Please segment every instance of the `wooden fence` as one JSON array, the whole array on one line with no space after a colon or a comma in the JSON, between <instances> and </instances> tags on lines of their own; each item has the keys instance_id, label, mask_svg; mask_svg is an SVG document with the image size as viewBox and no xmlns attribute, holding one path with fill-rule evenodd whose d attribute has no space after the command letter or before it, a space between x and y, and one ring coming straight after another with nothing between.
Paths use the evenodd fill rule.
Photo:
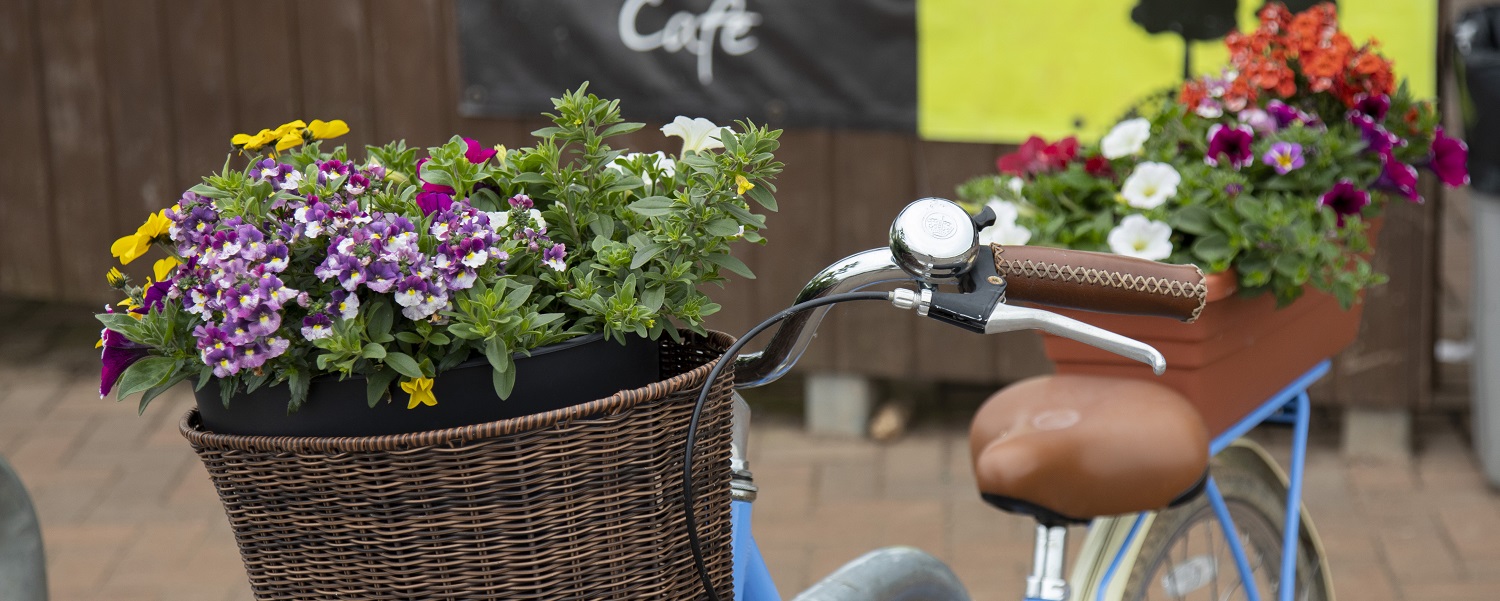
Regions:
<instances>
[{"instance_id":1,"label":"wooden fence","mask_svg":"<svg viewBox=\"0 0 1500 601\"><path fill-rule=\"evenodd\" d=\"M113 264L106 247L223 163L230 135L300 118L343 119L351 125L351 147L399 137L418 147L433 146L457 132L488 144L525 145L538 120L467 119L456 111L459 87L454 6L442 0L352 0L231 2L226 0L0 0L0 295L100 303L109 296L101 275ZM780 157L788 167L778 183L781 212L769 218L769 246L743 249L742 256L760 278L735 281L715 295L727 308L714 325L736 333L789 302L808 276L839 257L884 244L890 220L902 205L922 196L951 196L955 183L992 170L1001 146L928 142L903 133L804 129L785 132ZM1387 406L1425 405L1432 389L1437 204L1394 206L1386 225L1380 261L1393 282L1369 294L1364 332L1317 395L1321 400ZM1038 341L1029 334L981 337L878 307L854 307L828 322L802 367L878 376L992 383L1046 371ZM649 126L624 143L645 150L675 150L677 145Z\"/></svg>"}]
</instances>

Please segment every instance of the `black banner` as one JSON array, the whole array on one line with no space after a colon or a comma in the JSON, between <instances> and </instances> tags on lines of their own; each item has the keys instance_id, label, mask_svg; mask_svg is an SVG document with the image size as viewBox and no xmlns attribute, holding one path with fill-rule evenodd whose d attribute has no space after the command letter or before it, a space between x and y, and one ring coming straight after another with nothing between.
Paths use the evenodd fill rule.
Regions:
<instances>
[{"instance_id":1,"label":"black banner","mask_svg":"<svg viewBox=\"0 0 1500 601\"><path fill-rule=\"evenodd\" d=\"M722 125L744 117L775 126L851 127L916 130L916 0L461 0L457 4L463 86L460 111L467 116L522 116L552 109L549 99L588 80L591 93L622 100L627 119L669 121L676 116L705 117Z\"/></svg>"}]
</instances>

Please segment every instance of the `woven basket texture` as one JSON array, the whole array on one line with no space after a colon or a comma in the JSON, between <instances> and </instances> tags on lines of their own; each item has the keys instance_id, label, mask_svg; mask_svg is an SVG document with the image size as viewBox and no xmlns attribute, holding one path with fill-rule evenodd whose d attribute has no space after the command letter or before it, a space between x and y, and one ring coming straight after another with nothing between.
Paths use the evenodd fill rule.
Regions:
<instances>
[{"instance_id":1,"label":"woven basket texture","mask_svg":"<svg viewBox=\"0 0 1500 601\"><path fill-rule=\"evenodd\" d=\"M219 435L201 430L194 410L183 417L180 428L208 469L228 515L257 600L363 599L682 600L706 597L691 558L680 498L683 448L692 408L712 364L733 340L717 332L707 337L690 336L681 344L663 343L661 382L569 408L531 416L459 428L391 436L328 438ZM694 452L695 514L710 573L720 598L731 598L729 462L732 375L714 383ZM579 366L578 377L588 377L587 366Z\"/></svg>"}]
</instances>

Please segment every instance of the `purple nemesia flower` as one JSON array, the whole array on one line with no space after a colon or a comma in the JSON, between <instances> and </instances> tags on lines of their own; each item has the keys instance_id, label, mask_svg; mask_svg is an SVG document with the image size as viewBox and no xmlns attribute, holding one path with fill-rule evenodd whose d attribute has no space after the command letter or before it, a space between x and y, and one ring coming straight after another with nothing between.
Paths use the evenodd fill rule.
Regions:
<instances>
[{"instance_id":1,"label":"purple nemesia flower","mask_svg":"<svg viewBox=\"0 0 1500 601\"><path fill-rule=\"evenodd\" d=\"M213 372L216 377L223 378L233 375L239 371L239 366L234 360L235 347L230 341L226 332L220 328L209 325L202 325L195 328L194 333L202 361L213 368Z\"/></svg>"},{"instance_id":2,"label":"purple nemesia flower","mask_svg":"<svg viewBox=\"0 0 1500 601\"><path fill-rule=\"evenodd\" d=\"M1278 128L1285 128L1292 124L1300 121L1300 111L1297 109L1279 100L1272 100L1267 105L1266 110L1276 121Z\"/></svg>"},{"instance_id":3,"label":"purple nemesia flower","mask_svg":"<svg viewBox=\"0 0 1500 601\"><path fill-rule=\"evenodd\" d=\"M105 328L101 333L103 344L101 356L100 398L107 396L119 378L129 366L149 355L146 346L131 341L123 335ZM106 313L113 313L113 308L106 306Z\"/></svg>"},{"instance_id":4,"label":"purple nemesia flower","mask_svg":"<svg viewBox=\"0 0 1500 601\"><path fill-rule=\"evenodd\" d=\"M1387 130L1368 115L1354 111L1350 111L1347 116L1348 120L1359 128L1363 139L1367 143L1366 152L1388 155L1393 148L1406 145L1406 141Z\"/></svg>"},{"instance_id":5,"label":"purple nemesia flower","mask_svg":"<svg viewBox=\"0 0 1500 601\"><path fill-rule=\"evenodd\" d=\"M366 176L357 173L350 175L344 187L345 192L349 193L350 195L357 196L365 192L370 187L370 181Z\"/></svg>"},{"instance_id":6,"label":"purple nemesia flower","mask_svg":"<svg viewBox=\"0 0 1500 601\"><path fill-rule=\"evenodd\" d=\"M1390 106L1390 97L1384 94L1372 95L1362 93L1356 95L1354 98L1355 103L1354 110L1370 117L1377 122L1383 121L1389 110Z\"/></svg>"},{"instance_id":7,"label":"purple nemesia flower","mask_svg":"<svg viewBox=\"0 0 1500 601\"><path fill-rule=\"evenodd\" d=\"M496 149L483 147L477 140L467 138L462 138L466 145L466 149L465 158L470 162L477 165L484 163L495 156L498 152Z\"/></svg>"},{"instance_id":8,"label":"purple nemesia flower","mask_svg":"<svg viewBox=\"0 0 1500 601\"><path fill-rule=\"evenodd\" d=\"M1375 187L1396 192L1404 196L1411 202L1422 203L1423 199L1417 190L1417 171L1413 166L1402 163L1388 152L1382 155L1382 173L1375 183Z\"/></svg>"},{"instance_id":9,"label":"purple nemesia flower","mask_svg":"<svg viewBox=\"0 0 1500 601\"><path fill-rule=\"evenodd\" d=\"M1226 194L1232 198L1237 196L1243 192L1244 186L1237 183L1233 183L1226 185L1224 189Z\"/></svg>"},{"instance_id":10,"label":"purple nemesia flower","mask_svg":"<svg viewBox=\"0 0 1500 601\"><path fill-rule=\"evenodd\" d=\"M1327 192L1320 197L1319 205L1333 210L1337 216L1338 227L1343 227L1347 217L1360 214L1362 210L1370 201L1368 193L1357 188L1350 180L1342 179Z\"/></svg>"},{"instance_id":11,"label":"purple nemesia flower","mask_svg":"<svg viewBox=\"0 0 1500 601\"><path fill-rule=\"evenodd\" d=\"M454 201L452 196L447 193L436 191L424 191L416 195L416 203L423 212L424 215L430 215L436 212L449 210L452 206Z\"/></svg>"},{"instance_id":12,"label":"purple nemesia flower","mask_svg":"<svg viewBox=\"0 0 1500 601\"><path fill-rule=\"evenodd\" d=\"M1267 134L1275 132L1279 127L1278 120L1266 111L1258 108L1250 108L1239 112L1238 117L1240 122L1251 127L1256 132L1262 134Z\"/></svg>"},{"instance_id":13,"label":"purple nemesia flower","mask_svg":"<svg viewBox=\"0 0 1500 601\"><path fill-rule=\"evenodd\" d=\"M331 319L325 313L314 313L304 318L302 324L301 333L305 339L311 341L329 337L333 335Z\"/></svg>"},{"instance_id":14,"label":"purple nemesia flower","mask_svg":"<svg viewBox=\"0 0 1500 601\"><path fill-rule=\"evenodd\" d=\"M524 210L528 210L534 207L534 203L526 194L518 194L509 199L509 203L512 207Z\"/></svg>"},{"instance_id":15,"label":"purple nemesia flower","mask_svg":"<svg viewBox=\"0 0 1500 601\"><path fill-rule=\"evenodd\" d=\"M1255 159L1251 147L1253 140L1253 131L1250 127L1243 125L1232 127L1228 127L1221 124L1214 124L1208 132L1209 146L1204 161L1211 166L1218 166L1220 155L1226 156L1232 168L1237 169L1252 164Z\"/></svg>"},{"instance_id":16,"label":"purple nemesia flower","mask_svg":"<svg viewBox=\"0 0 1500 601\"><path fill-rule=\"evenodd\" d=\"M1448 137L1442 127L1437 127L1429 156L1428 166L1445 185L1454 187L1466 185L1470 182L1467 166L1468 148L1464 141L1456 138Z\"/></svg>"},{"instance_id":17,"label":"purple nemesia flower","mask_svg":"<svg viewBox=\"0 0 1500 601\"><path fill-rule=\"evenodd\" d=\"M385 261L375 261L366 268L367 276L366 286L375 292L384 293L390 290L400 276L400 272L396 264Z\"/></svg>"},{"instance_id":18,"label":"purple nemesia flower","mask_svg":"<svg viewBox=\"0 0 1500 601\"><path fill-rule=\"evenodd\" d=\"M1301 144L1284 142L1275 142L1263 156L1263 163L1270 166L1280 175L1284 175L1305 165Z\"/></svg>"},{"instance_id":19,"label":"purple nemesia flower","mask_svg":"<svg viewBox=\"0 0 1500 601\"><path fill-rule=\"evenodd\" d=\"M427 282L417 275L410 275L397 284L394 299L399 306L406 307L411 307L420 303L428 289Z\"/></svg>"},{"instance_id":20,"label":"purple nemesia flower","mask_svg":"<svg viewBox=\"0 0 1500 601\"><path fill-rule=\"evenodd\" d=\"M268 305L261 305L254 310L245 319L247 332L256 337L264 337L273 334L281 325L281 314Z\"/></svg>"},{"instance_id":21,"label":"purple nemesia flower","mask_svg":"<svg viewBox=\"0 0 1500 601\"><path fill-rule=\"evenodd\" d=\"M543 264L557 271L563 271L566 266L564 259L566 255L564 244L558 243L543 251Z\"/></svg>"},{"instance_id":22,"label":"purple nemesia flower","mask_svg":"<svg viewBox=\"0 0 1500 601\"><path fill-rule=\"evenodd\" d=\"M357 295L343 290L335 290L329 294L333 302L331 306L341 319L352 319L357 316L360 303Z\"/></svg>"}]
</instances>

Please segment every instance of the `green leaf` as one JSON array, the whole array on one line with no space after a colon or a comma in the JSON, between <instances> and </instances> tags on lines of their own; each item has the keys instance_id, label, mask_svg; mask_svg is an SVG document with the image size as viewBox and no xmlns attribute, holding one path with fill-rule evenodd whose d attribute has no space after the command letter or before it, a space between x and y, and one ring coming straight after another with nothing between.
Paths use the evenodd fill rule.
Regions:
<instances>
[{"instance_id":1,"label":"green leaf","mask_svg":"<svg viewBox=\"0 0 1500 601\"><path fill-rule=\"evenodd\" d=\"M501 307L502 311L507 313L515 311L525 304L533 289L532 285L527 284L518 286L506 295L505 299Z\"/></svg>"},{"instance_id":2,"label":"green leaf","mask_svg":"<svg viewBox=\"0 0 1500 601\"><path fill-rule=\"evenodd\" d=\"M666 245L657 243L651 243L639 248L638 248L633 257L630 267L632 269L638 269L666 249Z\"/></svg>"},{"instance_id":3,"label":"green leaf","mask_svg":"<svg viewBox=\"0 0 1500 601\"><path fill-rule=\"evenodd\" d=\"M174 386L192 377L193 373L190 369L180 369L175 374L164 383L146 390L142 395L138 408L138 415L143 414L150 402L159 395Z\"/></svg>"},{"instance_id":4,"label":"green leaf","mask_svg":"<svg viewBox=\"0 0 1500 601\"><path fill-rule=\"evenodd\" d=\"M399 352L388 352L383 360L385 364L403 375L413 379L421 378L425 377L417 361L407 354Z\"/></svg>"},{"instance_id":5,"label":"green leaf","mask_svg":"<svg viewBox=\"0 0 1500 601\"><path fill-rule=\"evenodd\" d=\"M118 400L123 400L131 395L163 384L171 375L177 363L171 358L152 356L142 359L128 367L119 377L115 384Z\"/></svg>"},{"instance_id":6,"label":"green leaf","mask_svg":"<svg viewBox=\"0 0 1500 601\"><path fill-rule=\"evenodd\" d=\"M125 313L101 313L94 316L108 329L123 334L129 334L134 332L139 326L140 321Z\"/></svg>"},{"instance_id":7,"label":"green leaf","mask_svg":"<svg viewBox=\"0 0 1500 601\"><path fill-rule=\"evenodd\" d=\"M666 286L647 286L642 290L640 298L640 304L648 310L652 312L656 312L661 308L665 298L666 290Z\"/></svg>"},{"instance_id":8,"label":"green leaf","mask_svg":"<svg viewBox=\"0 0 1500 601\"><path fill-rule=\"evenodd\" d=\"M595 235L597 239L603 239L607 240L612 238L615 228L616 223L614 219L606 215L600 215L588 225Z\"/></svg>"},{"instance_id":9,"label":"green leaf","mask_svg":"<svg viewBox=\"0 0 1500 601\"><path fill-rule=\"evenodd\" d=\"M1199 238L1191 247L1194 254L1205 261L1214 262L1226 261L1233 258L1235 251L1230 245L1227 237L1219 232Z\"/></svg>"},{"instance_id":10,"label":"green leaf","mask_svg":"<svg viewBox=\"0 0 1500 601\"><path fill-rule=\"evenodd\" d=\"M231 198L232 194L228 192L206 184L198 184L188 190L200 196L216 199L224 199Z\"/></svg>"},{"instance_id":11,"label":"green leaf","mask_svg":"<svg viewBox=\"0 0 1500 601\"><path fill-rule=\"evenodd\" d=\"M630 209L644 216L651 217L665 215L671 212L674 202L669 198L662 196L653 196L638 200L628 205Z\"/></svg>"},{"instance_id":12,"label":"green leaf","mask_svg":"<svg viewBox=\"0 0 1500 601\"><path fill-rule=\"evenodd\" d=\"M1172 225L1173 229L1198 236L1205 236L1215 231L1211 213L1206 207L1199 205L1190 205L1182 208L1175 214Z\"/></svg>"},{"instance_id":13,"label":"green leaf","mask_svg":"<svg viewBox=\"0 0 1500 601\"><path fill-rule=\"evenodd\" d=\"M755 279L753 272L740 260L728 254L720 253L705 255L704 260L748 279Z\"/></svg>"},{"instance_id":14,"label":"green leaf","mask_svg":"<svg viewBox=\"0 0 1500 601\"><path fill-rule=\"evenodd\" d=\"M503 400L507 399L512 392L515 384L516 369L508 369L504 371L497 370L492 372L492 381L496 394Z\"/></svg>"},{"instance_id":15,"label":"green leaf","mask_svg":"<svg viewBox=\"0 0 1500 601\"><path fill-rule=\"evenodd\" d=\"M372 342L364 345L361 351L361 357L368 359L379 360L387 356L386 349L382 346Z\"/></svg>"},{"instance_id":16,"label":"green leaf","mask_svg":"<svg viewBox=\"0 0 1500 601\"><path fill-rule=\"evenodd\" d=\"M741 225L738 221L731 219L719 219L708 222L704 227L704 231L712 236L725 237L735 236L739 234Z\"/></svg>"},{"instance_id":17,"label":"green leaf","mask_svg":"<svg viewBox=\"0 0 1500 601\"><path fill-rule=\"evenodd\" d=\"M306 370L292 370L289 374L288 382L290 391L290 398L287 409L289 414L298 411L306 401L310 387L310 383L312 378L311 373Z\"/></svg>"},{"instance_id":18,"label":"green leaf","mask_svg":"<svg viewBox=\"0 0 1500 601\"><path fill-rule=\"evenodd\" d=\"M410 344L420 344L424 339L417 333L406 331L398 332L395 336L396 339Z\"/></svg>"},{"instance_id":19,"label":"green leaf","mask_svg":"<svg viewBox=\"0 0 1500 601\"><path fill-rule=\"evenodd\" d=\"M511 368L511 364L510 353L507 344L501 339L497 337L487 340L484 349L485 356L492 368L497 371L504 371Z\"/></svg>"},{"instance_id":20,"label":"green leaf","mask_svg":"<svg viewBox=\"0 0 1500 601\"><path fill-rule=\"evenodd\" d=\"M378 341L389 333L393 322L394 312L390 304L382 299L378 299L373 302L369 313L366 331L370 339Z\"/></svg>"},{"instance_id":21,"label":"green leaf","mask_svg":"<svg viewBox=\"0 0 1500 601\"><path fill-rule=\"evenodd\" d=\"M388 394L390 385L401 375L397 372L389 369L384 369L369 376L367 380L367 403L369 407L373 407Z\"/></svg>"},{"instance_id":22,"label":"green leaf","mask_svg":"<svg viewBox=\"0 0 1500 601\"><path fill-rule=\"evenodd\" d=\"M639 130L644 127L645 123L623 122L609 127L599 134L600 137L607 137L631 133Z\"/></svg>"},{"instance_id":23,"label":"green leaf","mask_svg":"<svg viewBox=\"0 0 1500 601\"><path fill-rule=\"evenodd\" d=\"M758 185L747 192L748 196L769 211L778 211L778 206L771 192L763 185Z\"/></svg>"}]
</instances>

